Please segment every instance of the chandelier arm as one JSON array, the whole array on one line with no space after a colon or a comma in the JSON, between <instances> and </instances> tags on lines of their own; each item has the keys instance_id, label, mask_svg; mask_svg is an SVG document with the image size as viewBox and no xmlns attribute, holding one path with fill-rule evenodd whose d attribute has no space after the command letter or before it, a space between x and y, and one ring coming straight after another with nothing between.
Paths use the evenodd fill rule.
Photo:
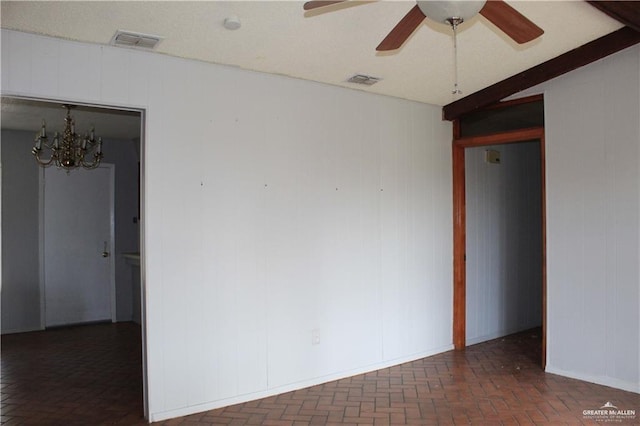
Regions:
<instances>
[{"instance_id":1,"label":"chandelier arm","mask_svg":"<svg viewBox=\"0 0 640 426\"><path fill-rule=\"evenodd\" d=\"M102 139L97 140L93 139L85 138L83 141L82 146L79 150L78 156L80 159L79 164L86 169L94 169L98 167L103 157L103 155L101 151L102 147ZM87 163L86 158L88 154L93 154L93 160Z\"/></svg>"},{"instance_id":2,"label":"chandelier arm","mask_svg":"<svg viewBox=\"0 0 640 426\"><path fill-rule=\"evenodd\" d=\"M95 154L91 163L86 162L84 158L84 156L82 159L80 163L81 166L86 169L93 169L97 168L100 164L101 163L102 155L96 154Z\"/></svg>"},{"instance_id":3,"label":"chandelier arm","mask_svg":"<svg viewBox=\"0 0 640 426\"><path fill-rule=\"evenodd\" d=\"M51 156L48 160L43 160L40 156L42 151L41 150L34 147L32 151L32 153L34 156L38 164L44 167L45 167L49 166L56 158L56 156L53 152Z\"/></svg>"},{"instance_id":4,"label":"chandelier arm","mask_svg":"<svg viewBox=\"0 0 640 426\"><path fill-rule=\"evenodd\" d=\"M43 141L42 144L44 147L50 150L53 150L54 148L53 144L46 142L48 141Z\"/></svg>"}]
</instances>

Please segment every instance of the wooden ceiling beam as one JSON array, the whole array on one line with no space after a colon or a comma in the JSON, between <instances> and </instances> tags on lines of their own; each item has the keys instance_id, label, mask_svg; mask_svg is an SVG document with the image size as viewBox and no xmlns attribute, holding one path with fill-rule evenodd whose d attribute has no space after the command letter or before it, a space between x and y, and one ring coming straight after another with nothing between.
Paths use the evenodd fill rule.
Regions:
<instances>
[{"instance_id":1,"label":"wooden ceiling beam","mask_svg":"<svg viewBox=\"0 0 640 426\"><path fill-rule=\"evenodd\" d=\"M640 2L636 1L594 1L588 0L589 3L596 8L625 25L632 28L640 33Z\"/></svg>"},{"instance_id":2,"label":"wooden ceiling beam","mask_svg":"<svg viewBox=\"0 0 640 426\"><path fill-rule=\"evenodd\" d=\"M545 62L451 103L443 107L443 120L455 120L462 115L501 100L509 96L547 81L636 44L640 42L640 33L629 26L623 28Z\"/></svg>"}]
</instances>

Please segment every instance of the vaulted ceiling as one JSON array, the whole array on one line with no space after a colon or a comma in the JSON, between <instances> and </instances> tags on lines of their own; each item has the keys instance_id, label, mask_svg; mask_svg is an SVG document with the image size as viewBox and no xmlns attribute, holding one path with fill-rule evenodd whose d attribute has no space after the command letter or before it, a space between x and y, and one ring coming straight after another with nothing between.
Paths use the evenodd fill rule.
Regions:
<instances>
[{"instance_id":1,"label":"vaulted ceiling","mask_svg":"<svg viewBox=\"0 0 640 426\"><path fill-rule=\"evenodd\" d=\"M389 52L376 52L375 48L404 15L415 6L415 1L350 1L310 11L303 11L303 2L295 1L67 1L3 1L1 5L1 25L5 28L100 44L109 44L116 30L121 29L164 37L156 49L159 53L283 75L443 106L462 102L465 96L478 92L619 30L626 25L638 26L639 2L533 1L507 0L508 4L545 30L541 37L523 44L516 43L480 14L461 25L458 36L458 75L462 95L453 95L454 71L454 55L452 31L447 25L424 20L400 48ZM365 74L380 78L379 82L371 86L356 85L346 81L353 74ZM236 16L242 24L239 29L229 30L224 27L224 19ZM618 5L608 8L607 3Z\"/></svg>"}]
</instances>

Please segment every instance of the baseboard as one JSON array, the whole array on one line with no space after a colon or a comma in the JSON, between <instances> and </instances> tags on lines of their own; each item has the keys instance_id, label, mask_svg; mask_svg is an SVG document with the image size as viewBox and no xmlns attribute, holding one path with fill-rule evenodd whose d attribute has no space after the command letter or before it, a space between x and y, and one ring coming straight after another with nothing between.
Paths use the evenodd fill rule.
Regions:
<instances>
[{"instance_id":1,"label":"baseboard","mask_svg":"<svg viewBox=\"0 0 640 426\"><path fill-rule=\"evenodd\" d=\"M38 326L34 327L30 327L13 329L6 329L8 330L3 329L0 334L2 335L13 334L31 332L38 331L42 331L43 329Z\"/></svg>"},{"instance_id":2,"label":"baseboard","mask_svg":"<svg viewBox=\"0 0 640 426\"><path fill-rule=\"evenodd\" d=\"M110 324L112 323L111 319L106 319L102 320L98 320L82 322L74 323L69 323L47 326L45 330L54 330L77 327L86 326L105 324Z\"/></svg>"},{"instance_id":3,"label":"baseboard","mask_svg":"<svg viewBox=\"0 0 640 426\"><path fill-rule=\"evenodd\" d=\"M366 373L377 370L391 367L397 365L435 355L446 351L453 350L453 345L448 345L429 351L416 353L408 356L385 361L359 368L319 377L252 393L181 408L154 413L150 413L149 418L149 422L154 422L166 420L171 418L180 417L233 405L264 398L309 387Z\"/></svg>"},{"instance_id":4,"label":"baseboard","mask_svg":"<svg viewBox=\"0 0 640 426\"><path fill-rule=\"evenodd\" d=\"M640 384L626 381L606 376L599 376L586 374L578 372L564 370L555 367L547 363L545 370L545 372L583 381L597 384L635 393L640 394ZM606 394L602 396L606 398Z\"/></svg>"},{"instance_id":5,"label":"baseboard","mask_svg":"<svg viewBox=\"0 0 640 426\"><path fill-rule=\"evenodd\" d=\"M537 325L527 325L522 327L518 327L511 329L500 330L489 334L477 337L471 338L466 340L466 345L469 346L485 342L491 340L507 336L513 334L536 328L542 326L539 324Z\"/></svg>"}]
</instances>

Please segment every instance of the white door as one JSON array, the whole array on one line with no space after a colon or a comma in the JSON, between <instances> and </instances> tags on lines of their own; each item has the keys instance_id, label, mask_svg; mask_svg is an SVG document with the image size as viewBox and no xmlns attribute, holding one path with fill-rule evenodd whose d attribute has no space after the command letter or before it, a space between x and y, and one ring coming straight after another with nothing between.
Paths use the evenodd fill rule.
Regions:
<instances>
[{"instance_id":1,"label":"white door","mask_svg":"<svg viewBox=\"0 0 640 426\"><path fill-rule=\"evenodd\" d=\"M43 230L44 294L45 326L53 326L114 319L115 305L115 282L112 256L113 240L113 208L114 192L113 165L101 165L98 169L88 170L81 169L68 172L51 167L44 170Z\"/></svg>"}]
</instances>

